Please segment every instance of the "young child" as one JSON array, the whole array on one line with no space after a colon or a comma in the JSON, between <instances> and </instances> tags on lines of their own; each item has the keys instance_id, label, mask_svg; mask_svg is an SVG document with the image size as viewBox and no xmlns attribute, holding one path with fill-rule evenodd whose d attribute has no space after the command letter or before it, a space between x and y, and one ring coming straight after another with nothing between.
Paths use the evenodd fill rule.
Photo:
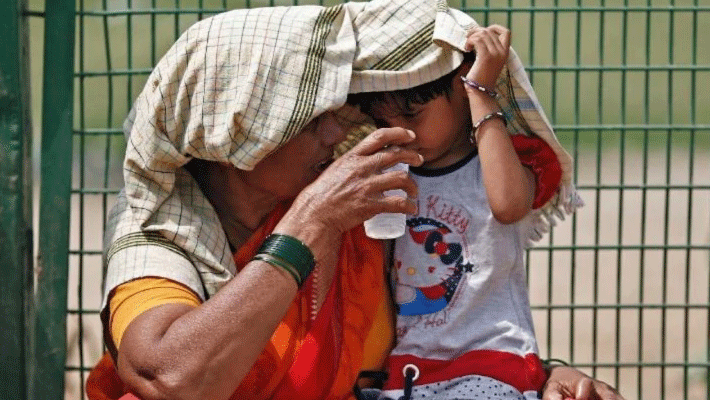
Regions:
<instances>
[{"instance_id":1,"label":"young child","mask_svg":"<svg viewBox=\"0 0 710 400\"><path fill-rule=\"evenodd\" d=\"M561 175L560 165L552 149L537 137L508 134L506 121L493 90L509 55L510 33L505 27L494 25L486 28L476 28L466 39L470 50L459 68L438 80L407 90L354 95L350 98L381 127L401 126L411 130L418 136L411 145L425 158L423 166L409 170L418 187L418 214L408 216L406 235L395 240L392 276L397 308L397 343L388 360L388 379L379 399L536 399L546 380L546 373L538 356L525 277L524 250L533 229L530 211L546 203L557 191Z\"/></svg>"}]
</instances>

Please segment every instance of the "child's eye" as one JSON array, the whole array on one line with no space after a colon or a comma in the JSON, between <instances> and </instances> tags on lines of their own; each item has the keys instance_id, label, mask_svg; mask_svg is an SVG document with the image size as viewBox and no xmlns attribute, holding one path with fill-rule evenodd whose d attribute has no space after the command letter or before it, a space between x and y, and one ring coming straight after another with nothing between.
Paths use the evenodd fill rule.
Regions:
<instances>
[{"instance_id":1,"label":"child's eye","mask_svg":"<svg viewBox=\"0 0 710 400\"><path fill-rule=\"evenodd\" d=\"M419 112L407 112L402 114L402 117L404 120L413 121L417 120L420 116L421 113Z\"/></svg>"},{"instance_id":2,"label":"child's eye","mask_svg":"<svg viewBox=\"0 0 710 400\"><path fill-rule=\"evenodd\" d=\"M402 116L409 119L414 118L418 116L422 113L423 109L423 107L419 107L413 106L415 107L410 107L410 108L403 112Z\"/></svg>"}]
</instances>

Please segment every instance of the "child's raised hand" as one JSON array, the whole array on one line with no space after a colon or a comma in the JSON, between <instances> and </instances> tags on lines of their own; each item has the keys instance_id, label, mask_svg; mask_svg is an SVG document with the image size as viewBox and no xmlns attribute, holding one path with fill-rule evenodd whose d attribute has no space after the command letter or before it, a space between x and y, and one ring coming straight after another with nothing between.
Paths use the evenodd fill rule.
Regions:
<instances>
[{"instance_id":1,"label":"child's raised hand","mask_svg":"<svg viewBox=\"0 0 710 400\"><path fill-rule=\"evenodd\" d=\"M493 88L501 71L507 60L509 54L511 33L510 30L500 25L493 25L486 27L478 27L471 31L467 39L467 44L468 50L472 50L476 52L476 59L466 78L488 88Z\"/></svg>"}]
</instances>

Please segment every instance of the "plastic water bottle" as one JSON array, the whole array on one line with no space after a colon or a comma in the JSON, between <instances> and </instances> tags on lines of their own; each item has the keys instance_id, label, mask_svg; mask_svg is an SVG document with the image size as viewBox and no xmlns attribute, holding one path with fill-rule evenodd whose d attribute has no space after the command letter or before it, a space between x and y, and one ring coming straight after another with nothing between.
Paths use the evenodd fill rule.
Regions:
<instances>
[{"instance_id":1,"label":"plastic water bottle","mask_svg":"<svg viewBox=\"0 0 710 400\"><path fill-rule=\"evenodd\" d=\"M391 239L399 237L405 233L406 223L406 215L402 213L380 213L369 219L364 222L365 232L368 237L376 239ZM391 171L408 171L408 164L403 163L399 163L383 171L383 173ZM386 191L382 194L385 196L395 196L406 197L406 192L399 189Z\"/></svg>"}]
</instances>

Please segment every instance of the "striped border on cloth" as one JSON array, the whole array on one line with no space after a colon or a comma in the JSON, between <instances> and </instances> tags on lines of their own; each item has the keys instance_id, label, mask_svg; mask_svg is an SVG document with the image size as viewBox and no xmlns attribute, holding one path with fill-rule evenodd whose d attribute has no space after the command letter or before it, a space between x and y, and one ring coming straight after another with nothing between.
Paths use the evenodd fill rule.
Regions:
<instances>
[{"instance_id":1,"label":"striped border on cloth","mask_svg":"<svg viewBox=\"0 0 710 400\"><path fill-rule=\"evenodd\" d=\"M421 29L405 43L380 61L373 65L371 70L384 70L395 71L400 70L412 60L416 56L421 53L432 44L432 37L435 25L434 21L432 21Z\"/></svg>"},{"instance_id":2,"label":"striped border on cloth","mask_svg":"<svg viewBox=\"0 0 710 400\"><path fill-rule=\"evenodd\" d=\"M183 249L157 232L143 231L141 232L134 232L121 237L112 243L108 251L107 251L105 263L107 264L116 253L127 248L136 246L149 245L161 247L177 254L183 257L187 257Z\"/></svg>"},{"instance_id":3,"label":"striped border on cloth","mask_svg":"<svg viewBox=\"0 0 710 400\"><path fill-rule=\"evenodd\" d=\"M515 97L515 94L511 76L509 71L506 67L501 76L505 79L500 79L497 89L499 90L500 95L497 100L508 119L511 133L515 134L524 132L528 135L537 135L528 124L526 119L523 115L519 103L519 99ZM531 110L533 107L529 107Z\"/></svg>"},{"instance_id":4,"label":"striped border on cloth","mask_svg":"<svg viewBox=\"0 0 710 400\"><path fill-rule=\"evenodd\" d=\"M325 8L319 15L315 23L313 34L306 58L306 65L300 83L298 90L299 95L304 96L297 103L291 119L285 130L281 143L285 143L301 130L312 114L315 107L322 71L323 58L325 53L326 39L331 30L333 22L341 12L342 5L338 5L331 7Z\"/></svg>"}]
</instances>

